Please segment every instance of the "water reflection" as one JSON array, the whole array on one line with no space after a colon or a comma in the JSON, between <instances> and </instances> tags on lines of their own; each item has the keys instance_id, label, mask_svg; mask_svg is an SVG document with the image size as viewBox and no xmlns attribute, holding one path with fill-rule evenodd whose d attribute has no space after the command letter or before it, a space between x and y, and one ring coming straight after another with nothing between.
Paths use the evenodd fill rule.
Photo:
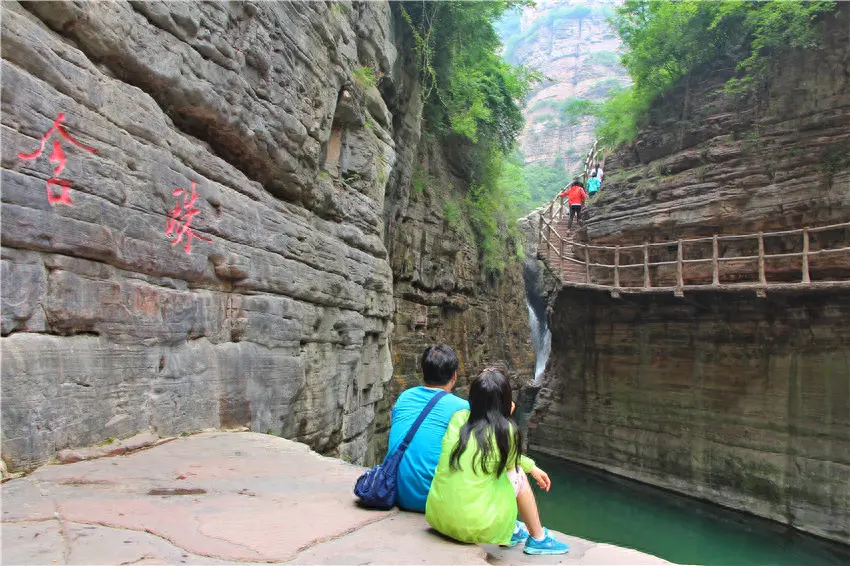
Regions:
<instances>
[{"instance_id":1,"label":"water reflection","mask_svg":"<svg viewBox=\"0 0 850 566\"><path fill-rule=\"evenodd\" d=\"M833 543L798 533L779 524L726 509L537 453L530 454L551 477L553 484L550 493L542 493L535 487L542 518L545 525L574 536L636 549L680 564L810 566L850 564L850 547Z\"/></svg>"}]
</instances>

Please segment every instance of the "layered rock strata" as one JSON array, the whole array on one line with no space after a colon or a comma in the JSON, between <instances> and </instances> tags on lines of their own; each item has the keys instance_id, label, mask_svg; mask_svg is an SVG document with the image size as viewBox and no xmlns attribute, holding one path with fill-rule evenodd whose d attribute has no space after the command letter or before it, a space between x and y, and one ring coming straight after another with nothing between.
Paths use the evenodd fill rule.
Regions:
<instances>
[{"instance_id":1,"label":"layered rock strata","mask_svg":"<svg viewBox=\"0 0 850 566\"><path fill-rule=\"evenodd\" d=\"M600 292L563 290L556 299L550 321L552 352L531 422L531 448L773 519L827 538L850 543L850 351L850 328L845 322L850 314L850 297L769 293L767 299L755 299L750 295L724 295L692 294L684 300L668 296L631 296L618 300Z\"/></svg>"},{"instance_id":2,"label":"layered rock strata","mask_svg":"<svg viewBox=\"0 0 850 566\"><path fill-rule=\"evenodd\" d=\"M606 293L563 288L551 297L552 352L531 422L531 447L782 522L802 530L846 543L850 542L850 344L846 322L850 309L847 292L770 291L764 299L747 293L686 292L684 298L645 294L613 299ZM823 18L822 49L795 53L774 65L765 86L746 100L721 93L728 73L716 73L687 82L656 105L650 124L633 145L611 157L600 195L588 204L590 218L580 238L595 244L622 245L719 234L737 234L835 224L850 219L850 57L847 31L850 11L843 5ZM850 252L812 261L812 277L846 278L850 273ZM767 281L800 282L800 259L766 262ZM755 261L725 267L720 280L746 281L758 276ZM800 252L801 238L798 233L766 243L767 253ZM819 236L821 247L850 247L850 231L841 229ZM720 248L720 257L754 253L752 248L734 243ZM595 281L611 283L611 272L593 271ZM675 245L653 259L676 259ZM690 278L711 277L709 273L689 272Z\"/></svg>"},{"instance_id":3,"label":"layered rock strata","mask_svg":"<svg viewBox=\"0 0 850 566\"><path fill-rule=\"evenodd\" d=\"M384 392L393 372L390 348L394 320L403 321L421 305L396 307L396 297L412 295L392 280L432 282L431 275L404 276L411 246L423 273L447 272L458 280L477 280L477 251L473 238L459 257L442 246L441 196L409 207L411 174L420 149L422 102L407 30L389 3L114 2L106 4L58 2L3 3L2 182L2 457L11 470L26 470L53 458L57 450L93 444L147 430L162 436L201 429L242 425L308 443L314 450L368 464L383 450L389 397ZM451 321L480 320L495 305L523 304L520 288L496 282L504 292L488 299L489 287L475 283L447 284L441 275L438 293L421 303L437 309L466 301L458 317L433 318L415 348L441 337L463 351L468 337L484 342L482 333L459 331ZM63 120L31 159L61 114ZM510 336L527 336L527 322Z\"/></svg>"},{"instance_id":4,"label":"layered rock strata","mask_svg":"<svg viewBox=\"0 0 850 566\"><path fill-rule=\"evenodd\" d=\"M414 179L407 200L393 202L388 210L388 246L394 278L396 308L393 337L393 378L390 384L390 401L406 387L421 384L420 356L427 345L446 342L456 350L460 362L457 392L464 395L470 381L487 365L502 361L508 366L515 390L530 382L534 371L534 354L530 342L528 315L523 296L522 264L516 258L507 258L505 269L500 275L486 274L480 267L479 251L473 229L464 213L463 171L451 163L443 148L425 139L412 165ZM519 242L512 242L514 254L519 247Z\"/></svg>"},{"instance_id":5,"label":"layered rock strata","mask_svg":"<svg viewBox=\"0 0 850 566\"><path fill-rule=\"evenodd\" d=\"M3 5L3 205L2 210L3 340L3 457L12 468L28 468L52 458L58 448L84 445L150 428L161 434L240 424L304 441L319 451L366 461L376 404L391 373L389 337L393 312L392 275L382 238L384 185L395 154L387 109L379 95L357 85L351 73L359 65L370 65L392 76L396 53L389 38L391 16L387 4L343 5L337 8L315 3L53 3ZM32 152L61 112L69 135L96 150L94 155L65 142L71 205L48 203L44 180L51 175L47 152L34 162L20 159L17 152ZM173 191L196 186L191 252L167 233L173 206L192 200Z\"/></svg>"},{"instance_id":6,"label":"layered rock strata","mask_svg":"<svg viewBox=\"0 0 850 566\"><path fill-rule=\"evenodd\" d=\"M523 9L520 28L513 33L519 37L503 36L503 42L512 47L509 54L511 61L539 70L547 78L528 98L525 114L527 125L520 139L522 151L527 163L553 163L557 158L563 160L565 169L572 174L577 174L589 148L594 139L594 120L587 116L565 116L557 105L571 99L600 102L612 91L630 83L625 70L619 63L620 40L608 23L606 10L613 7L614 3L571 1L544 1Z\"/></svg>"}]
</instances>

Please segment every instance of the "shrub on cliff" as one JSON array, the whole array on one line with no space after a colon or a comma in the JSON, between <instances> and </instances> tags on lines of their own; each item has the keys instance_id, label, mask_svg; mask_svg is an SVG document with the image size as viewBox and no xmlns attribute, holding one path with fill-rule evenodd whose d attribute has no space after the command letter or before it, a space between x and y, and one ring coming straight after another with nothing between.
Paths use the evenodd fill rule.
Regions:
<instances>
[{"instance_id":1,"label":"shrub on cliff","mask_svg":"<svg viewBox=\"0 0 850 566\"><path fill-rule=\"evenodd\" d=\"M394 6L400 18L406 22L411 33L423 87L425 127L453 146L460 155L454 156L463 166L459 167L469 188L464 200L468 219L477 236L484 271L499 272L511 256L519 211L518 201L511 187L516 171L506 158L512 151L524 124L521 106L532 84L541 78L540 73L506 63L500 56L501 44L493 25L506 10L526 2L502 1L476 2L446 1L442 2L403 2Z\"/></svg>"},{"instance_id":2,"label":"shrub on cliff","mask_svg":"<svg viewBox=\"0 0 850 566\"><path fill-rule=\"evenodd\" d=\"M818 39L817 16L836 9L835 1L774 0L764 1L723 0L712 2L693 0L670 2L655 0L627 0L616 12L612 20L627 50L621 60L633 80L632 88L617 93L600 111L599 137L606 144L615 145L632 140L645 119L654 100L672 87L683 83L687 89L691 76L719 62L729 62L735 65L738 75L727 83L727 90L737 92L750 90L763 79L770 59L789 49L815 47Z\"/></svg>"}]
</instances>

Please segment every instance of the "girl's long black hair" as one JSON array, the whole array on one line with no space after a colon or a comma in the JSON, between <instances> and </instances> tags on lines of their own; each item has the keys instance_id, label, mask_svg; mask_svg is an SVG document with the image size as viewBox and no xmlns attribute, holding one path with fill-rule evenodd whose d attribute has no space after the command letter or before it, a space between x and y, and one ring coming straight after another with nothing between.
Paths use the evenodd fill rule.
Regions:
<instances>
[{"instance_id":1,"label":"girl's long black hair","mask_svg":"<svg viewBox=\"0 0 850 566\"><path fill-rule=\"evenodd\" d=\"M508 468L513 468L518 465L522 442L521 432L511 417L512 396L509 380L501 369L492 367L484 370L471 384L469 393L470 417L461 429L459 439L450 456L450 470L459 470L461 456L467 448L470 436L474 435L477 442L477 449L472 459L473 472L479 466L482 474L492 473L498 477ZM498 449L498 466L493 470L488 462L495 453ZM496 446L493 446L494 437Z\"/></svg>"}]
</instances>

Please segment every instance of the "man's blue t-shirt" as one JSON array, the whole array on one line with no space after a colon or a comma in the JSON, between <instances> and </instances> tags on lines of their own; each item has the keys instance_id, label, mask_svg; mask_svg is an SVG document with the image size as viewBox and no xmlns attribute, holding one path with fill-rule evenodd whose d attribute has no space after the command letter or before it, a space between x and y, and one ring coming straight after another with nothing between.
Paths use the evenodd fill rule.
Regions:
<instances>
[{"instance_id":1,"label":"man's blue t-shirt","mask_svg":"<svg viewBox=\"0 0 850 566\"><path fill-rule=\"evenodd\" d=\"M452 394L448 394L438 401L421 425L403 456L398 471L398 506L408 510L424 512L428 493L441 452L441 443L450 419L456 411L469 408L468 402ZM419 386L404 391L398 398L393 409L388 454L394 453L429 400L441 390Z\"/></svg>"},{"instance_id":2,"label":"man's blue t-shirt","mask_svg":"<svg viewBox=\"0 0 850 566\"><path fill-rule=\"evenodd\" d=\"M595 194L599 189L601 182L599 178L593 177L588 180L586 185L588 194L591 195Z\"/></svg>"}]
</instances>

